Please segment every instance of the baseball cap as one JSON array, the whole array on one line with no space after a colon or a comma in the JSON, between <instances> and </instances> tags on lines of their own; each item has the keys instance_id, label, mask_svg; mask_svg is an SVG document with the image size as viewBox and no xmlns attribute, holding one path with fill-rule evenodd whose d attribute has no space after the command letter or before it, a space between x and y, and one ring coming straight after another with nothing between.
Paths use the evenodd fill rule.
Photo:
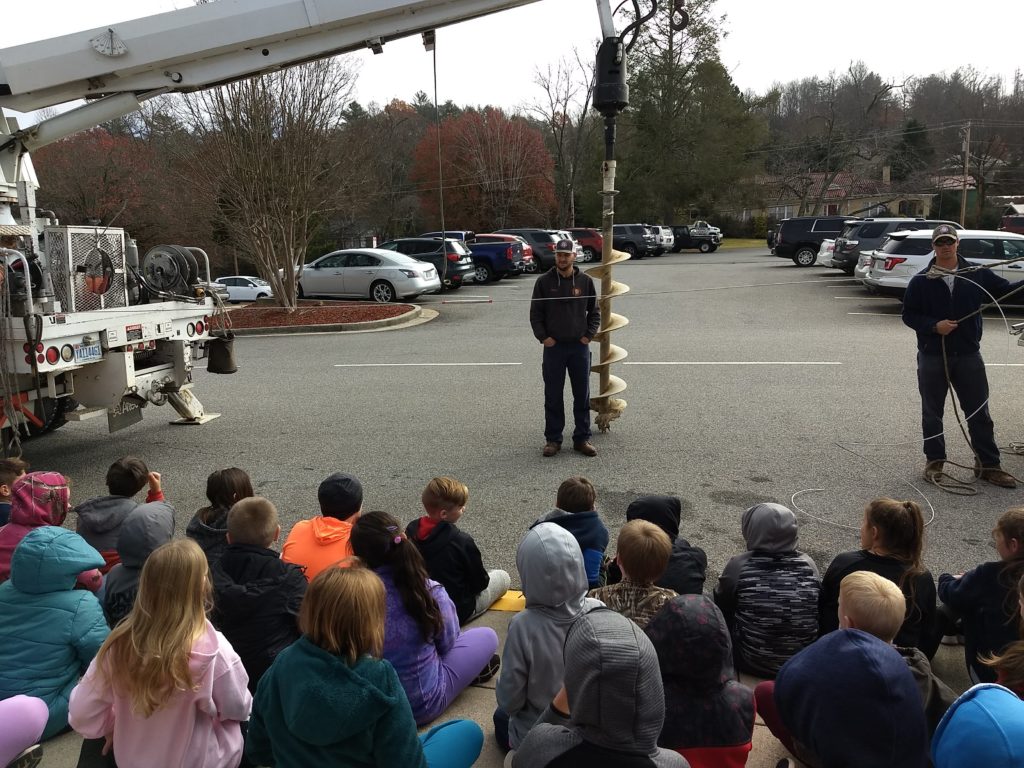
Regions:
<instances>
[{"instance_id":1,"label":"baseball cap","mask_svg":"<svg viewBox=\"0 0 1024 768\"><path fill-rule=\"evenodd\" d=\"M560 239L555 246L555 252L562 252L575 253L575 246L572 240L566 239Z\"/></svg>"},{"instance_id":2,"label":"baseball cap","mask_svg":"<svg viewBox=\"0 0 1024 768\"><path fill-rule=\"evenodd\" d=\"M934 228L932 235L932 241L933 243L938 239L944 237L959 241L959 236L957 230L952 225L946 224L940 224Z\"/></svg>"},{"instance_id":3,"label":"baseball cap","mask_svg":"<svg viewBox=\"0 0 1024 768\"><path fill-rule=\"evenodd\" d=\"M363 498L363 491L360 481L352 475L338 472L331 475L322 481L318 488L318 499L322 515L333 517L344 520L357 512L361 509Z\"/></svg>"}]
</instances>

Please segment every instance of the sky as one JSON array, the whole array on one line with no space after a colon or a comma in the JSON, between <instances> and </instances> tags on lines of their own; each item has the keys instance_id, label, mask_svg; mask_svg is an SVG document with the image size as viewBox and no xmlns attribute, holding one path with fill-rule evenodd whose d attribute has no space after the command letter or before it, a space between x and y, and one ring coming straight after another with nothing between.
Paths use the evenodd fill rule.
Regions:
<instances>
[{"instance_id":1,"label":"sky","mask_svg":"<svg viewBox=\"0 0 1024 768\"><path fill-rule=\"evenodd\" d=\"M884 78L901 82L910 76L952 71L966 64L1009 81L1022 62L1020 29L1024 27L1024 3L1002 0L905 2L851 5L812 0L717 0L715 12L725 15L727 36L720 47L722 60L740 89L764 92L774 83L842 70L859 58ZM545 70L575 48L594 52L600 32L595 0L541 0L530 5L441 29L437 32L438 100L472 105L493 104L516 110L539 100L541 92L535 81L537 69ZM189 6L192 0L40 0L35 3L6 0L0 27L0 48ZM363 104L387 102L396 97L410 101L418 89L434 95L432 59L416 37L386 44L380 56L367 51L349 54L360 65L356 98Z\"/></svg>"}]
</instances>

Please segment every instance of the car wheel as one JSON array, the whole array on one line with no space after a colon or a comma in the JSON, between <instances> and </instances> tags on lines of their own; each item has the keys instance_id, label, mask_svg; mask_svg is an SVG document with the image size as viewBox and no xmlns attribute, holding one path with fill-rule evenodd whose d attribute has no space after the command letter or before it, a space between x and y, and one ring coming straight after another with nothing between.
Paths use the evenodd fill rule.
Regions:
<instances>
[{"instance_id":1,"label":"car wheel","mask_svg":"<svg viewBox=\"0 0 1024 768\"><path fill-rule=\"evenodd\" d=\"M584 247L583 252L583 261L588 263L596 260L598 257L595 250L590 247Z\"/></svg>"},{"instance_id":2,"label":"car wheel","mask_svg":"<svg viewBox=\"0 0 1024 768\"><path fill-rule=\"evenodd\" d=\"M624 245L622 250L629 255L630 259L637 259L637 251L636 247L632 244L628 243Z\"/></svg>"},{"instance_id":3,"label":"car wheel","mask_svg":"<svg viewBox=\"0 0 1024 768\"><path fill-rule=\"evenodd\" d=\"M707 242L701 242L699 245L699 251L702 253L707 253L712 250L711 245Z\"/></svg>"},{"instance_id":4,"label":"car wheel","mask_svg":"<svg viewBox=\"0 0 1024 768\"><path fill-rule=\"evenodd\" d=\"M395 290L391 284L385 281L375 281L370 288L370 298L378 303L393 303L396 298L396 294Z\"/></svg>"},{"instance_id":5,"label":"car wheel","mask_svg":"<svg viewBox=\"0 0 1024 768\"><path fill-rule=\"evenodd\" d=\"M487 283L493 281L495 278L495 274L493 270L489 265L481 263L476 266L475 273L475 281L478 283Z\"/></svg>"},{"instance_id":6,"label":"car wheel","mask_svg":"<svg viewBox=\"0 0 1024 768\"><path fill-rule=\"evenodd\" d=\"M526 273L534 274L538 272L538 265L535 259L525 266Z\"/></svg>"},{"instance_id":7,"label":"car wheel","mask_svg":"<svg viewBox=\"0 0 1024 768\"><path fill-rule=\"evenodd\" d=\"M300 281L297 285L297 298L301 299L306 297L301 283Z\"/></svg>"},{"instance_id":8,"label":"car wheel","mask_svg":"<svg viewBox=\"0 0 1024 768\"><path fill-rule=\"evenodd\" d=\"M807 246L802 246L794 253L793 260L798 267L810 267L815 263L817 256L817 250Z\"/></svg>"},{"instance_id":9,"label":"car wheel","mask_svg":"<svg viewBox=\"0 0 1024 768\"><path fill-rule=\"evenodd\" d=\"M268 297L267 293L262 292L257 294L256 299L257 300Z\"/></svg>"}]
</instances>

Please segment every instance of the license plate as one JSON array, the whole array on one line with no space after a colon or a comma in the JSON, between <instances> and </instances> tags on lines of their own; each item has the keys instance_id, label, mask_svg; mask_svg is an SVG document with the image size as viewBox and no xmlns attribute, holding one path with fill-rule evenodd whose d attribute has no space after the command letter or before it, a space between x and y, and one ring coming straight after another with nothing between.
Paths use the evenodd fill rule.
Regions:
<instances>
[{"instance_id":1,"label":"license plate","mask_svg":"<svg viewBox=\"0 0 1024 768\"><path fill-rule=\"evenodd\" d=\"M102 349L100 343L88 344L90 345L80 344L73 345L74 349L74 359L76 363L89 362L102 359Z\"/></svg>"},{"instance_id":2,"label":"license plate","mask_svg":"<svg viewBox=\"0 0 1024 768\"><path fill-rule=\"evenodd\" d=\"M427 278L433 278L435 275L435 271L432 269L426 271L425 276Z\"/></svg>"}]
</instances>

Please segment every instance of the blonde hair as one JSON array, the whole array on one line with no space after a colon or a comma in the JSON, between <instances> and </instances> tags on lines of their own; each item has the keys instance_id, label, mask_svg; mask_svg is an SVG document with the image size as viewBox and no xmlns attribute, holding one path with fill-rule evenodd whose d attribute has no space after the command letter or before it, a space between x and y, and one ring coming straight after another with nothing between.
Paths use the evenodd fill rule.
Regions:
<instances>
[{"instance_id":1,"label":"blonde hair","mask_svg":"<svg viewBox=\"0 0 1024 768\"><path fill-rule=\"evenodd\" d=\"M360 656L367 654L379 659L383 653L385 613L385 588L380 578L371 570L363 566L359 558L351 558L352 566L345 568L329 568L319 573L309 584L302 603L299 616L299 627L312 643L332 654L343 656L353 665Z\"/></svg>"},{"instance_id":2,"label":"blonde hair","mask_svg":"<svg viewBox=\"0 0 1024 768\"><path fill-rule=\"evenodd\" d=\"M435 477L428 483L421 496L421 501L425 509L429 512L444 510L465 506L469 498L469 491L467 486L459 480L449 477Z\"/></svg>"},{"instance_id":3,"label":"blonde hair","mask_svg":"<svg viewBox=\"0 0 1024 768\"><path fill-rule=\"evenodd\" d=\"M227 530L232 542L257 546L267 547L273 542L278 526L278 513L273 503L261 496L251 496L238 501L229 510L227 518Z\"/></svg>"},{"instance_id":4,"label":"blonde hair","mask_svg":"<svg viewBox=\"0 0 1024 768\"><path fill-rule=\"evenodd\" d=\"M873 572L867 571L856 571L843 578L840 584L840 603L843 613L851 619L856 628L873 635L890 644L905 620L906 612L906 597L895 583Z\"/></svg>"},{"instance_id":5,"label":"blonde hair","mask_svg":"<svg viewBox=\"0 0 1024 768\"><path fill-rule=\"evenodd\" d=\"M656 525L646 520L636 519L626 523L619 533L616 552L617 560L631 582L644 586L652 585L664 572L671 554L672 543L667 534Z\"/></svg>"},{"instance_id":6,"label":"blonde hair","mask_svg":"<svg viewBox=\"0 0 1024 768\"><path fill-rule=\"evenodd\" d=\"M996 670L1000 684L1018 693L1024 691L1024 641L1017 641L1007 645L1002 654L996 655L989 655L979 659L981 663Z\"/></svg>"},{"instance_id":7,"label":"blonde hair","mask_svg":"<svg viewBox=\"0 0 1024 768\"><path fill-rule=\"evenodd\" d=\"M130 614L115 627L97 653L97 667L117 692L130 698L133 712L146 719L166 704L177 690L195 690L196 684L189 669L190 655L194 643L206 628L206 612L210 605L211 588L206 557L201 548L193 540L187 538L167 542L152 552L143 565L136 600Z\"/></svg>"}]
</instances>

